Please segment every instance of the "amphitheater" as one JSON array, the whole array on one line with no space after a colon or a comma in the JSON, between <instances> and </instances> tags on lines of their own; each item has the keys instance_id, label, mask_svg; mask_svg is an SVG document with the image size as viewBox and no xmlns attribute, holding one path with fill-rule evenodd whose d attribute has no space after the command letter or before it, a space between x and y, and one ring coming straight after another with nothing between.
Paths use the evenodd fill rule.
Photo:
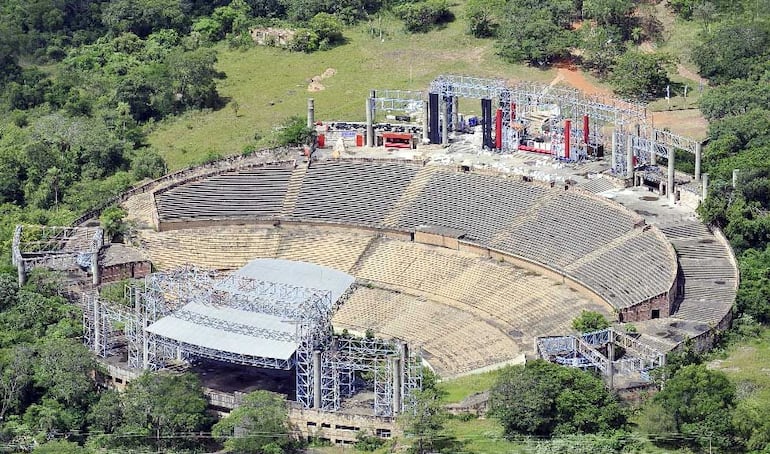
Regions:
<instances>
[{"instance_id":1,"label":"amphitheater","mask_svg":"<svg viewBox=\"0 0 770 454\"><path fill-rule=\"evenodd\" d=\"M533 352L535 338L572 332L571 321L583 310L598 311L617 323L632 324L640 341L663 352L678 348L688 340L705 346L714 332L728 325L738 279L734 260L724 239L687 213L671 216L671 208L641 190L619 188L616 182L555 184L507 174L437 164L438 160L328 159L322 155L310 162L267 155L224 161L164 177L126 195L123 204L137 228L136 242L159 271L187 264L220 270L236 270L254 258L273 258L307 262L339 270L356 277L354 291L333 317L335 331L374 332L379 336L403 340L420 349L427 364L442 377L452 377L522 361Z\"/></svg>"}]
</instances>

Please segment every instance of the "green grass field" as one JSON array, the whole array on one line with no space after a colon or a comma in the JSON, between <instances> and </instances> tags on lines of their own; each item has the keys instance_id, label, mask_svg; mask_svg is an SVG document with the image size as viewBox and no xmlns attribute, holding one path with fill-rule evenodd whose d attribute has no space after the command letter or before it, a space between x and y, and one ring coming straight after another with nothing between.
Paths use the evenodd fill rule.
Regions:
<instances>
[{"instance_id":1,"label":"green grass field","mask_svg":"<svg viewBox=\"0 0 770 454\"><path fill-rule=\"evenodd\" d=\"M736 385L739 397L760 400L770 403L770 328L764 328L757 338L742 341L729 346L724 353L724 358L716 359L709 363L709 367L723 371Z\"/></svg>"},{"instance_id":2,"label":"green grass field","mask_svg":"<svg viewBox=\"0 0 770 454\"><path fill-rule=\"evenodd\" d=\"M230 105L217 111L192 112L160 123L150 137L149 142L159 150L172 170L195 163L208 153L231 154L240 153L244 146L255 142L255 133L264 138L268 137L273 127L291 115L305 115L307 98L314 97L317 119L364 120L364 101L371 89L402 89L425 90L432 79L441 74L462 74L518 80L551 81L556 73L552 70L545 71L521 65L507 64L496 55L493 41L476 39L466 35L461 14L461 4L452 7L458 19L441 29L424 34L408 35L401 30L401 22L393 18L383 19L382 27L385 31L383 39L370 33L370 25L365 23L346 30L347 43L333 49L310 54L294 53L278 49L258 47L245 50L229 49L222 43L218 48L219 61L218 68L228 76L217 84L221 96L238 103L239 108L237 117ZM330 67L337 73L320 81L324 90L308 92L309 79L321 75Z\"/></svg>"}]
</instances>

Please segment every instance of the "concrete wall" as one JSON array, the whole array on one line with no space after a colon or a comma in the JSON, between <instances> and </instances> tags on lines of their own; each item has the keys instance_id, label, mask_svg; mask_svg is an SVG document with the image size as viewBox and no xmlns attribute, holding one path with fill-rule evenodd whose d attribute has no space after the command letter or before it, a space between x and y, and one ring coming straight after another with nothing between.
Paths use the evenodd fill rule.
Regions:
<instances>
[{"instance_id":1,"label":"concrete wall","mask_svg":"<svg viewBox=\"0 0 770 454\"><path fill-rule=\"evenodd\" d=\"M289 412L289 419L294 431L306 439L315 438L337 444L352 444L356 442L356 435L361 431L383 438L389 438L403 435L393 418L387 418L341 413L332 413L315 410L292 407Z\"/></svg>"},{"instance_id":2,"label":"concrete wall","mask_svg":"<svg viewBox=\"0 0 770 454\"><path fill-rule=\"evenodd\" d=\"M138 262L132 262L109 266L101 267L101 279L102 283L106 283L118 281L125 279L136 278L143 278L151 273L151 263L148 261L142 261Z\"/></svg>"},{"instance_id":3,"label":"concrete wall","mask_svg":"<svg viewBox=\"0 0 770 454\"><path fill-rule=\"evenodd\" d=\"M455 250L459 250L459 243L458 238L446 236L435 233L416 231L414 235L414 242L430 245L439 246Z\"/></svg>"},{"instance_id":4,"label":"concrete wall","mask_svg":"<svg viewBox=\"0 0 770 454\"><path fill-rule=\"evenodd\" d=\"M664 318L669 316L671 309L668 296L667 294L662 294L643 302L627 308L621 309L619 312L620 321L625 322L634 322L653 319L653 310L659 311L657 318Z\"/></svg>"}]
</instances>

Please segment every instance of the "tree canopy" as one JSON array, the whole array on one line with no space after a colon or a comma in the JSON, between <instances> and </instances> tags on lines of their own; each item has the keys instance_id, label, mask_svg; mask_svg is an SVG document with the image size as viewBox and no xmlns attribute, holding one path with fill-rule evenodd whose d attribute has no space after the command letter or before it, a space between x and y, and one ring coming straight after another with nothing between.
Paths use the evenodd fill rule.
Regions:
<instances>
[{"instance_id":1,"label":"tree canopy","mask_svg":"<svg viewBox=\"0 0 770 454\"><path fill-rule=\"evenodd\" d=\"M541 360L529 362L524 366L511 366L503 370L490 393L491 414L499 419L507 436L522 435L545 436L603 432L622 427L625 423L625 415L614 396L606 390L601 380L582 370L557 365Z\"/></svg>"}]
</instances>

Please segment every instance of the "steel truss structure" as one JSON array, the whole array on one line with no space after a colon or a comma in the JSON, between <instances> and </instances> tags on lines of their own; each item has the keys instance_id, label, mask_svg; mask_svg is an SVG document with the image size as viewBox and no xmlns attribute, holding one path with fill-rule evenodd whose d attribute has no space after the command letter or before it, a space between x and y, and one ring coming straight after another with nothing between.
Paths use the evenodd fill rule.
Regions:
<instances>
[{"instance_id":1,"label":"steel truss structure","mask_svg":"<svg viewBox=\"0 0 770 454\"><path fill-rule=\"evenodd\" d=\"M334 302L329 291L259 280L234 274L230 275L189 267L148 275L141 283L126 286L125 299L131 302L129 307L101 300L94 291L82 295L84 343L101 358L111 356L120 348L126 348L129 368L157 370L173 363L203 358L262 368L288 370L296 368L296 400L305 407L334 411L340 408L342 399L355 393L355 373L368 372L373 376L375 394L374 411L377 416L392 416L409 408L422 382L422 360L418 352L410 352L405 343L378 339L359 339L334 336L331 320L334 311L354 292L352 286ZM269 340L296 342L296 352L288 359L258 357L218 350L202 345L195 345L149 332L148 326L167 316L220 330L254 337L254 342ZM294 334L220 319L184 309L188 303L228 308L280 317L285 322L295 326Z\"/></svg>"},{"instance_id":2,"label":"steel truss structure","mask_svg":"<svg viewBox=\"0 0 770 454\"><path fill-rule=\"evenodd\" d=\"M649 380L649 371L665 365L665 355L649 346L626 334L611 328L575 336L540 337L536 339L536 351L538 358L545 359L558 364L585 369L595 369L612 380L612 375L618 372L631 375L639 374L642 379ZM621 347L625 353L621 358L615 360L615 347Z\"/></svg>"},{"instance_id":3,"label":"steel truss structure","mask_svg":"<svg viewBox=\"0 0 770 454\"><path fill-rule=\"evenodd\" d=\"M585 156L588 148L604 147L611 157L611 171L621 178L633 178L635 166L656 165L658 158L665 159L673 170L674 150L681 150L695 155L694 181L701 181L701 142L653 127L645 105L605 96L584 94L576 89L525 82L509 85L504 79L485 78L457 75L440 75L430 83L427 95L419 91L387 90L373 90L367 100L367 146L374 146L373 118L375 109L390 111L413 111L420 107L423 112L422 132L424 142L447 144L449 131L456 130L458 125L457 98L482 99L483 147L500 152L512 152L519 149L520 136L519 131L530 122L531 116L545 107L557 107L558 115L552 119L551 134L555 139L551 153L567 160L575 160ZM674 200L674 174L672 169L667 176L667 191L670 199ZM491 113L490 100L496 104L495 113ZM493 121L497 131L493 141L492 130ZM571 154L566 150L581 150Z\"/></svg>"},{"instance_id":4,"label":"steel truss structure","mask_svg":"<svg viewBox=\"0 0 770 454\"><path fill-rule=\"evenodd\" d=\"M28 271L36 267L43 267L57 269L72 269L76 267L86 268L92 267L103 245L103 230L99 227L74 227L27 225L16 225L12 241L12 264L18 268L20 284L24 283Z\"/></svg>"}]
</instances>

